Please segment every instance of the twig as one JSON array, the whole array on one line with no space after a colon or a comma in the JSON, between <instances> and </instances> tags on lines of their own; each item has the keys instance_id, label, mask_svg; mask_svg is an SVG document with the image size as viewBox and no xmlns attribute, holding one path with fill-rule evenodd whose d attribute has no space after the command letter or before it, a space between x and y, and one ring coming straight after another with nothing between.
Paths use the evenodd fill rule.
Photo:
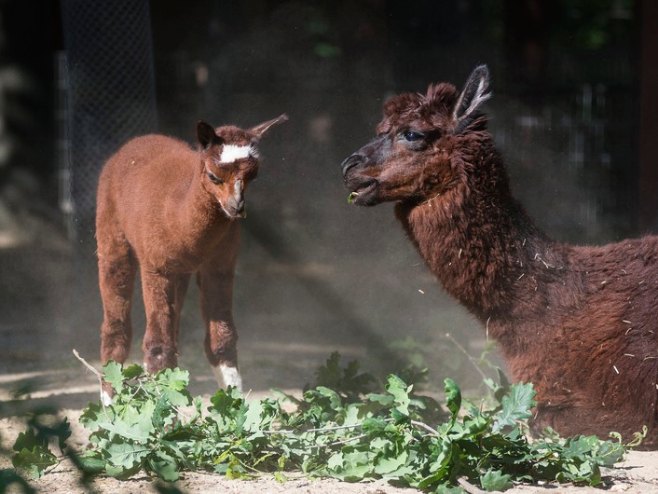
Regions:
<instances>
[{"instance_id":1,"label":"twig","mask_svg":"<svg viewBox=\"0 0 658 494\"><path fill-rule=\"evenodd\" d=\"M362 427L362 424L355 424L353 425L333 426L329 427L308 429L304 430L291 430L287 429L275 430L265 430L261 432L269 434L299 434L311 432L323 432L340 430L347 429L353 429L357 428Z\"/></svg>"},{"instance_id":2,"label":"twig","mask_svg":"<svg viewBox=\"0 0 658 494\"><path fill-rule=\"evenodd\" d=\"M439 436L440 436L439 432L428 425L422 422L414 420L411 420L411 424L417 427L424 429L434 435Z\"/></svg>"},{"instance_id":3,"label":"twig","mask_svg":"<svg viewBox=\"0 0 658 494\"><path fill-rule=\"evenodd\" d=\"M461 477L457 479L458 484L468 493L471 494L488 494L483 490L467 481L465 477Z\"/></svg>"},{"instance_id":4,"label":"twig","mask_svg":"<svg viewBox=\"0 0 658 494\"><path fill-rule=\"evenodd\" d=\"M466 350L450 333L446 333L446 338L450 340L469 360L474 366L483 379L487 379L488 376L485 374L477 363L476 359L469 354Z\"/></svg>"},{"instance_id":5,"label":"twig","mask_svg":"<svg viewBox=\"0 0 658 494\"><path fill-rule=\"evenodd\" d=\"M99 396L103 397L103 374L86 361L85 359L80 356L76 349L73 349L72 351L75 357L86 367L94 374L97 376L99 383ZM103 403L103 407L105 406Z\"/></svg>"},{"instance_id":6,"label":"twig","mask_svg":"<svg viewBox=\"0 0 658 494\"><path fill-rule=\"evenodd\" d=\"M362 427L362 424L356 424L352 425L334 426L328 427L318 428L312 429L308 429L301 432L321 432L339 430L346 429L350 429Z\"/></svg>"},{"instance_id":7,"label":"twig","mask_svg":"<svg viewBox=\"0 0 658 494\"><path fill-rule=\"evenodd\" d=\"M356 436L344 439L344 440L339 441L329 444L330 447L346 444L353 441L359 440L365 437L367 437L367 434L362 434L357 436Z\"/></svg>"},{"instance_id":8,"label":"twig","mask_svg":"<svg viewBox=\"0 0 658 494\"><path fill-rule=\"evenodd\" d=\"M103 376L101 372L100 372L90 364L83 358L80 356L76 349L73 349L72 351L75 357L93 373L97 376L100 381L102 381Z\"/></svg>"}]
</instances>

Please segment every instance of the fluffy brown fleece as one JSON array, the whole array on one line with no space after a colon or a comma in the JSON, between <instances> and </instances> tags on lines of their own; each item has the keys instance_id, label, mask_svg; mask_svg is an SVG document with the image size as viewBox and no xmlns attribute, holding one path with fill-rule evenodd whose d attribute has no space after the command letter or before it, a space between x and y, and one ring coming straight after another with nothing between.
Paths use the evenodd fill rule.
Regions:
<instances>
[{"instance_id":1,"label":"fluffy brown fleece","mask_svg":"<svg viewBox=\"0 0 658 494\"><path fill-rule=\"evenodd\" d=\"M426 94L402 94L385 103L383 120L378 127L378 137L342 162L345 181L356 204L373 205L385 201L397 201L396 214L406 233L444 288L481 321L489 336L497 340L513 380L534 383L538 402L533 423L535 430L550 426L564 435L593 434L607 438L609 431L621 432L626 440L646 425L649 431L643 446L653 448L657 447L658 342L658 237L652 236L601 246L576 246L555 242L540 231L512 195L502 159L486 129L486 119L478 107L488 98L489 74L484 65L475 69L461 94L450 83L431 86Z\"/></svg>"},{"instance_id":2,"label":"fluffy brown fleece","mask_svg":"<svg viewBox=\"0 0 658 494\"><path fill-rule=\"evenodd\" d=\"M131 140L109 159L101 174L98 187L96 229L100 289L102 298L104 319L101 328L101 360L124 362L129 354L132 335L130 312L135 278L139 267L146 315L146 330L143 342L144 362L150 373L177 365L179 318L190 276L196 272L200 291L201 306L206 327L205 348L207 358L214 367L230 367L237 378L237 337L232 314L232 299L234 272L239 247L239 225L235 218L244 217L244 193L248 183L257 175L258 161L255 147L262 136L271 126L287 119L284 115L247 130L232 126L215 129L201 121L196 128L201 150L195 151L182 141L159 135L149 135ZM238 154L229 155L223 151L238 149Z\"/></svg>"}]
</instances>

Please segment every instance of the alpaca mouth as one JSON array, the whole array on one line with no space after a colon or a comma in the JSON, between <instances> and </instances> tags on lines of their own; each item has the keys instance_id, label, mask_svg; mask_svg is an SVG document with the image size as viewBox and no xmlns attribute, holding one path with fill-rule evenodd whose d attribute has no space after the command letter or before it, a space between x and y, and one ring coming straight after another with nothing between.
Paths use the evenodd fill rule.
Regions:
<instances>
[{"instance_id":1,"label":"alpaca mouth","mask_svg":"<svg viewBox=\"0 0 658 494\"><path fill-rule=\"evenodd\" d=\"M352 190L348 197L348 201L350 204L361 205L373 205L374 194L378 185L377 180L371 179L362 183L355 187L347 187Z\"/></svg>"},{"instance_id":2,"label":"alpaca mouth","mask_svg":"<svg viewBox=\"0 0 658 494\"><path fill-rule=\"evenodd\" d=\"M246 210L244 207L239 210L235 208L230 206L226 207L222 202L218 200L218 202L222 211L226 216L230 220L243 219L247 217Z\"/></svg>"}]
</instances>

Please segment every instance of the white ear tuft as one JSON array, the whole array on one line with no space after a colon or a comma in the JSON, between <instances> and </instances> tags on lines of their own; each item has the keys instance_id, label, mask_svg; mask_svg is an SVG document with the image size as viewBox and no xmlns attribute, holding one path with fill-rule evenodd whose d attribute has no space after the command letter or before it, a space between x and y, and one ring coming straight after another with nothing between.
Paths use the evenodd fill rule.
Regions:
<instances>
[{"instance_id":1,"label":"white ear tuft","mask_svg":"<svg viewBox=\"0 0 658 494\"><path fill-rule=\"evenodd\" d=\"M489 71L486 65L480 65L473 70L466 83L463 90L458 99L453 112L453 120L457 123L462 121L471 117L481 105L491 97L491 92L489 92L490 78Z\"/></svg>"}]
</instances>

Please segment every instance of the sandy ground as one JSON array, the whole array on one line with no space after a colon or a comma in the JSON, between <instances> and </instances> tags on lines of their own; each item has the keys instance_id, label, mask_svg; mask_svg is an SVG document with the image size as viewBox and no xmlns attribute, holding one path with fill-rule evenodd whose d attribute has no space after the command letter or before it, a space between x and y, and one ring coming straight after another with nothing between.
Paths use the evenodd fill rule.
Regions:
<instances>
[{"instance_id":1,"label":"sandy ground","mask_svg":"<svg viewBox=\"0 0 658 494\"><path fill-rule=\"evenodd\" d=\"M483 372L493 376L491 365L501 364L496 353L485 353L488 345L478 324L461 308L443 294L402 235L389 210L337 212L333 223L340 223L340 238L357 238L364 244L381 230L394 232L382 243L371 246L367 256L347 244L323 244L324 230L313 230L315 223L300 217L289 222L297 237L312 237L315 243L311 252L285 239L287 229L276 231L269 227L261 210L253 208L245 231L236 282L235 313L240 335L239 353L245 385L257 398L275 387L295 392L314 379L314 371L336 349L348 360L358 359L363 369L380 375L410 361L429 367L428 391L438 391L444 376L455 377L463 388L477 392ZM51 408L70 418L74 431L73 445L83 449L87 439L76 418L87 403L98 398L96 378L71 355L74 347L98 369L100 309L92 245L75 248L59 226L19 210L3 210L0 200L0 433L5 453L24 426L22 417L34 409ZM217 475L190 472L177 485L185 492L268 493L391 493L415 491L396 488L384 482L348 484L329 479L315 480L292 477L283 485L268 477L250 481L230 481ZM191 394L209 396L216 386L203 356L196 288L192 285L182 318L180 365L191 372ZM606 472L606 489L612 492L658 493L658 453L632 452L616 469ZM74 468L65 461L34 484L39 493L84 492ZM156 492L155 480L140 476L126 481L98 477L90 487L99 492L124 493ZM597 491L588 487L547 485L517 487L510 492L580 493ZM140 361L139 343L143 318L138 301L134 310L135 342L130 361ZM10 467L9 457L0 454L0 468Z\"/></svg>"},{"instance_id":2,"label":"sandy ground","mask_svg":"<svg viewBox=\"0 0 658 494\"><path fill-rule=\"evenodd\" d=\"M0 445L4 452L9 451L17 435L25 429L24 413L37 407L58 411L59 416L68 418L72 428L72 435L68 442L74 449L81 450L87 446L87 431L77 422L81 411L88 401L96 401L98 394L98 384L96 379L89 371L72 368L50 372L34 372L18 374L7 374L0 376L0 409L6 416L0 419ZM222 476L208 473L187 473L174 485L183 492L196 493L216 492L254 494L279 493L322 494L353 493L376 494L393 494L418 492L414 489L395 487L384 481L357 483L346 483L331 479L308 479L295 474L289 474L287 482L281 484L268 475L252 480L229 480ZM634 494L647 493L658 493L658 452L630 451L614 469L604 469L604 485L600 488L556 484L530 485L519 485L506 492L512 493L579 494L593 494L601 490ZM144 475L138 475L128 480L118 480L106 477L97 477L86 487L81 485L78 471L68 460L64 460L32 485L40 493L73 493L92 492L130 494L128 493L158 492L158 487L163 485L157 480ZM193 378L190 387L192 393L208 399L216 384L210 377L198 376ZM7 390L22 388L16 383L24 383L23 390L30 390L27 394L18 399ZM10 468L11 464L8 456L0 454L0 468ZM250 399L260 399L267 396L268 392L257 391L249 394ZM299 389L289 388L284 391L298 394Z\"/></svg>"},{"instance_id":3,"label":"sandy ground","mask_svg":"<svg viewBox=\"0 0 658 494\"><path fill-rule=\"evenodd\" d=\"M289 473L287 482L281 483L268 475L252 480L229 480L220 475L205 473L187 473L174 485L183 492L198 493L214 492L254 494L277 493L341 493L388 494L417 492L413 489L395 487L384 481L357 483L346 483L331 479L310 479ZM658 493L658 453L631 451L615 468L604 470L604 486L600 489L569 485L552 484L536 485L519 485L506 492L523 493L567 494L592 493L602 490L635 494L646 493ZM123 494L149 492L158 492L157 487L164 484L145 475L138 475L128 480L118 480L106 477L97 477L86 487L81 485L78 470L65 458L61 463L48 472L40 479L31 483L38 492L49 493L72 493L92 491ZM61 409L60 414L71 420L72 434L68 444L77 449L83 449L87 442L87 434L78 421L80 409ZM24 429L24 422L16 417L0 419L2 446L5 451L10 448L17 435ZM64 391L52 390L56 393L49 396L48 400L60 400L67 395ZM0 468L12 467L8 457L2 456L0 460ZM84 387L94 394L97 386L90 378ZM261 399L267 393L255 393L253 399Z\"/></svg>"}]
</instances>

